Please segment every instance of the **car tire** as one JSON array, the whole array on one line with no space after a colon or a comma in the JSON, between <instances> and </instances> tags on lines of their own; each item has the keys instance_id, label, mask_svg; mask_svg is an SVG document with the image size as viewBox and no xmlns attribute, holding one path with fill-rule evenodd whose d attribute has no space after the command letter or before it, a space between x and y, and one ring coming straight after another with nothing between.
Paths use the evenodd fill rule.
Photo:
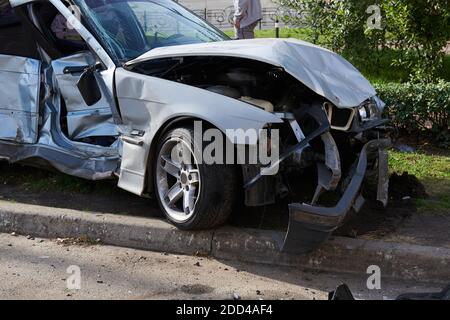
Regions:
<instances>
[{"instance_id":1,"label":"car tire","mask_svg":"<svg viewBox=\"0 0 450 320\"><path fill-rule=\"evenodd\" d=\"M195 156L202 153L205 145L198 146L194 141L194 130L190 127L180 127L167 132L159 139L153 171L154 188L159 205L167 219L178 228L184 230L191 230L208 229L220 226L225 223L233 211L237 197L237 174L235 166L222 164L202 164L197 161ZM191 161L184 161L185 159L190 157Z\"/></svg>"}]
</instances>

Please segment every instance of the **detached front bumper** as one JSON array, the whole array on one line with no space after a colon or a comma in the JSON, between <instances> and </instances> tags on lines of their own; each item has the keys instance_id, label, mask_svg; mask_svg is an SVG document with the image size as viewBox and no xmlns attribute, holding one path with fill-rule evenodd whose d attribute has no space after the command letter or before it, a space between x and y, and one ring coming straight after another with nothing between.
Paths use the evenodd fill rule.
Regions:
<instances>
[{"instance_id":1,"label":"detached front bumper","mask_svg":"<svg viewBox=\"0 0 450 320\"><path fill-rule=\"evenodd\" d=\"M282 251L287 253L302 254L313 251L329 238L333 231L337 229L346 215L353 206L361 206L360 189L366 175L369 158L378 157L378 181L377 200L381 201L385 206L387 202L389 177L388 178L387 153L386 149L391 145L390 139L379 139L370 141L362 148L353 177L343 195L335 207L322 207L305 204L293 203L289 205L289 227L282 246Z\"/></svg>"}]
</instances>

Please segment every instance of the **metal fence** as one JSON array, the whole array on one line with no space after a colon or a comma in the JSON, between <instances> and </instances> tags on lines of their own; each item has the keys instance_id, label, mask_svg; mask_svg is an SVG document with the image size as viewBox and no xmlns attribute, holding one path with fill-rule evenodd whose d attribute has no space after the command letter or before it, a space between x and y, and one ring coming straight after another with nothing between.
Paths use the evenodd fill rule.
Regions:
<instances>
[{"instance_id":1,"label":"metal fence","mask_svg":"<svg viewBox=\"0 0 450 320\"><path fill-rule=\"evenodd\" d=\"M233 29L234 6L229 6L223 9L193 9L192 11L197 15L206 20L220 29L224 30ZM151 12L135 12L147 32L153 26L157 26L159 30L172 29L176 23L174 20L169 17L161 16L160 14ZM267 7L263 9L262 15L263 17L259 25L259 29L273 29L277 20L287 15L292 15L292 12L281 7ZM283 25L282 21L280 21L281 28Z\"/></svg>"},{"instance_id":2,"label":"metal fence","mask_svg":"<svg viewBox=\"0 0 450 320\"><path fill-rule=\"evenodd\" d=\"M217 27L221 29L233 29L233 24L234 6L229 6L224 9L201 9L193 10L194 13L206 20ZM269 29L274 28L277 19L282 16L286 14L286 10L280 7L268 7L263 9L263 18L260 23L260 29Z\"/></svg>"}]
</instances>

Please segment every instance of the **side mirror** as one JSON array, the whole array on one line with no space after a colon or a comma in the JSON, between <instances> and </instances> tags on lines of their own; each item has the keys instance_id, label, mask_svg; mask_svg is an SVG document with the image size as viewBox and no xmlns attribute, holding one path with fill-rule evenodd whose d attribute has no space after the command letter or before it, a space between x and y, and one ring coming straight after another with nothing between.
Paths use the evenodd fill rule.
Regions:
<instances>
[{"instance_id":1,"label":"side mirror","mask_svg":"<svg viewBox=\"0 0 450 320\"><path fill-rule=\"evenodd\" d=\"M97 81L95 73L96 73L96 66L92 66L84 70L79 79L77 83L78 90L79 90L85 102L88 106L92 106L101 100L102 96L100 88Z\"/></svg>"}]
</instances>

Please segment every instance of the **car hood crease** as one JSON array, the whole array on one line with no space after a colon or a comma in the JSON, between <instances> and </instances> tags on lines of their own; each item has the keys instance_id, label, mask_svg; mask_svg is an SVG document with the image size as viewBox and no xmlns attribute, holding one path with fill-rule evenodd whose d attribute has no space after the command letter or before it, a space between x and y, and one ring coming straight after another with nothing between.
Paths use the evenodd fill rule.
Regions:
<instances>
[{"instance_id":1,"label":"car hood crease","mask_svg":"<svg viewBox=\"0 0 450 320\"><path fill-rule=\"evenodd\" d=\"M281 67L313 91L327 99L339 108L347 108L356 107L366 100L376 95L376 91L369 82L355 67L342 57L328 50L303 41L291 39L256 39L250 40L227 41L195 44L173 46L156 48L125 64L126 68L150 60L172 57L193 56L222 56L237 57L255 60Z\"/></svg>"}]
</instances>

